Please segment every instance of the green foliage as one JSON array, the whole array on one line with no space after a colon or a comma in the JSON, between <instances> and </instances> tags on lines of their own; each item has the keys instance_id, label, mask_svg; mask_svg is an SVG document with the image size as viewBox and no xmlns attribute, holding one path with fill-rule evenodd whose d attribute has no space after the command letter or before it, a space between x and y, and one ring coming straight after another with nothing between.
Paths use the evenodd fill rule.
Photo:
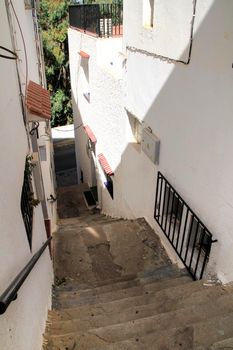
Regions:
<instances>
[{"instance_id":1,"label":"green foliage","mask_svg":"<svg viewBox=\"0 0 233 350\"><path fill-rule=\"evenodd\" d=\"M58 125L64 125L63 122L63 115L67 116L66 117L66 121L68 124L73 122L72 121L72 109L70 97L65 94L64 90L60 89L59 88L53 95L51 99L52 111L53 118L52 123L51 122L53 128L54 127Z\"/></svg>"},{"instance_id":2,"label":"green foliage","mask_svg":"<svg viewBox=\"0 0 233 350\"><path fill-rule=\"evenodd\" d=\"M24 174L24 177L27 178L30 185L29 187L32 188L31 182L32 180L32 175L33 169L36 165L33 162L33 156L31 155L27 155L26 158ZM40 202L39 200L34 198L34 191L33 193L30 189L27 193L27 198L28 202L31 207L36 207Z\"/></svg>"},{"instance_id":3,"label":"green foliage","mask_svg":"<svg viewBox=\"0 0 233 350\"><path fill-rule=\"evenodd\" d=\"M42 34L45 62L45 69L48 86L52 96L51 100L52 102L52 126L64 125L68 123L72 122L71 93L70 85L68 47L68 39L67 35L68 27L68 8L70 1L66 0L40 0L40 12L39 17Z\"/></svg>"},{"instance_id":4,"label":"green foliage","mask_svg":"<svg viewBox=\"0 0 233 350\"><path fill-rule=\"evenodd\" d=\"M35 166L36 165L32 162L33 160L33 156L31 155L27 155L26 158L25 166L24 175L28 177L30 180L32 177L32 173L33 169Z\"/></svg>"}]
</instances>

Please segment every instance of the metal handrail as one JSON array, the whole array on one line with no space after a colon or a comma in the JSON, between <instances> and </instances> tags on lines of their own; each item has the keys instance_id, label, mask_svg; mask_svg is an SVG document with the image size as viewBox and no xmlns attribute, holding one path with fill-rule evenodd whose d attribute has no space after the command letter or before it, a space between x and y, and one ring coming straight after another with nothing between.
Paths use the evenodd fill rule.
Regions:
<instances>
[{"instance_id":1,"label":"metal handrail","mask_svg":"<svg viewBox=\"0 0 233 350\"><path fill-rule=\"evenodd\" d=\"M15 278L11 283L6 289L0 297L0 315L5 313L5 312L12 301L16 300L18 291L23 284L27 277L30 273L33 268L52 239L52 237L49 237L48 239L38 251L39 252L35 253L28 263Z\"/></svg>"},{"instance_id":2,"label":"metal handrail","mask_svg":"<svg viewBox=\"0 0 233 350\"><path fill-rule=\"evenodd\" d=\"M202 279L206 265L209 259L212 244L218 241L213 239L213 235L185 201L168 181L162 173L158 172L155 204L154 217L156 221L169 241L183 263L194 280Z\"/></svg>"}]
</instances>

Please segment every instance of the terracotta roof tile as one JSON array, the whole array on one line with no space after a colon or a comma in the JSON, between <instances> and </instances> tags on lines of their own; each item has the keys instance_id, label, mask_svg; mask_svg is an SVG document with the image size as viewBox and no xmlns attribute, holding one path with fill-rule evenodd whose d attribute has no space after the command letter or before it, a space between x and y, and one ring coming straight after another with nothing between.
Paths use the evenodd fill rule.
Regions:
<instances>
[{"instance_id":1,"label":"terracotta roof tile","mask_svg":"<svg viewBox=\"0 0 233 350\"><path fill-rule=\"evenodd\" d=\"M84 129L89 139L94 143L98 142L97 141L97 140L94 134L88 125L87 125L83 127L85 128Z\"/></svg>"},{"instance_id":2,"label":"terracotta roof tile","mask_svg":"<svg viewBox=\"0 0 233 350\"><path fill-rule=\"evenodd\" d=\"M47 119L51 119L51 109L50 96L49 92L40 85L34 82L30 81L27 88L26 103L29 112L43 118Z\"/></svg>"},{"instance_id":3,"label":"terracotta roof tile","mask_svg":"<svg viewBox=\"0 0 233 350\"><path fill-rule=\"evenodd\" d=\"M91 56L87 53L83 51L79 51L79 55L83 58L89 59L90 57Z\"/></svg>"},{"instance_id":4,"label":"terracotta roof tile","mask_svg":"<svg viewBox=\"0 0 233 350\"><path fill-rule=\"evenodd\" d=\"M110 176L114 175L114 173L111 168L106 159L104 155L102 153L98 155L98 159L105 173Z\"/></svg>"}]
</instances>

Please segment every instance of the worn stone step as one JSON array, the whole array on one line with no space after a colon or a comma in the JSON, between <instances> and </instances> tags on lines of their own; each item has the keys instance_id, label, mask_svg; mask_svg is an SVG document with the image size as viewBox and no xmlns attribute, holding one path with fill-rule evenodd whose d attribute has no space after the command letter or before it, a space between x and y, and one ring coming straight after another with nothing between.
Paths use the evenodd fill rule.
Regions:
<instances>
[{"instance_id":1,"label":"worn stone step","mask_svg":"<svg viewBox=\"0 0 233 350\"><path fill-rule=\"evenodd\" d=\"M101 287L91 288L83 290L76 289L68 291L62 291L58 289L55 289L54 294L54 298L63 299L63 298L67 299L80 298L93 297L104 294L108 293L119 292L119 293L131 288L135 287L139 287L150 288L150 285L156 284L158 286L157 290L170 286L176 285L180 280L180 284L192 281L190 277L185 275L178 277L175 274L174 276L165 278L158 281L152 277L150 278L141 278L143 279L137 278L132 280L115 283L116 284L105 285ZM174 281L174 285L172 280L176 280L177 278L178 282Z\"/></svg>"},{"instance_id":2,"label":"worn stone step","mask_svg":"<svg viewBox=\"0 0 233 350\"><path fill-rule=\"evenodd\" d=\"M71 313L71 315L70 315L69 311L65 312L64 313L64 317L59 317L58 313L54 313L54 311L50 311L48 315L49 323L52 321L55 322L63 321L75 318L79 318L80 320L85 319L89 317L93 320L93 317L98 316L98 311L96 314L95 310L89 312L91 313L88 314L84 313L79 313L77 309L77 311L75 314ZM188 278L184 276L182 277L176 278L168 280L166 280L162 282L158 282L157 285L158 291L166 288L170 288L176 286L180 286L185 283L189 283L189 279L186 279ZM119 311L124 313L127 309L132 315L134 311L129 311L132 306L134 308L134 304L133 306L130 305L133 304L132 303L130 299L129 308L125 307L125 309ZM140 311L135 309L135 314L140 313L138 312ZM116 312L118 315L118 309ZM69 318L68 314L69 315L72 316ZM149 306L148 307L146 306L148 310ZM113 315L113 313L110 314Z\"/></svg>"},{"instance_id":3,"label":"worn stone step","mask_svg":"<svg viewBox=\"0 0 233 350\"><path fill-rule=\"evenodd\" d=\"M181 313L172 320L172 315L159 315L123 323L90 330L87 332L71 333L66 335L52 336L49 337L49 342L52 346L56 345L60 347L69 343L69 341L75 341L79 350L96 348L96 344L105 350L106 344L127 340L122 348L117 344L112 347L106 347L106 349L130 349L130 343L135 346L136 345L135 349L161 349L161 345L165 350L167 339L172 341L175 346L177 340L174 336L174 332L173 325L177 334L184 332L190 340L190 349L206 349L207 346L211 346L213 343L224 339L233 335L233 312L226 315L221 315L220 309L214 309L218 316L211 314L210 310L202 305L208 319L200 322L201 308L196 312L194 307L189 310L190 314L187 314L186 310L178 310L176 314ZM188 349L183 347L181 342L181 349ZM210 312L209 319L207 313ZM230 310L232 311L232 306Z\"/></svg>"},{"instance_id":4,"label":"worn stone step","mask_svg":"<svg viewBox=\"0 0 233 350\"><path fill-rule=\"evenodd\" d=\"M204 287L198 282L192 282L192 284L185 284L181 286L161 290L156 293L116 300L111 302L93 305L85 305L74 308L61 310L59 311L53 310L49 312L49 320L53 319L60 320L69 320L73 318L81 318L94 315L104 315L108 313L112 314L130 308L150 304L154 304L154 310L158 313L166 312L174 310L198 303L208 302L210 297L218 297L224 293L224 290L220 287L216 288L210 287Z\"/></svg>"},{"instance_id":5,"label":"worn stone step","mask_svg":"<svg viewBox=\"0 0 233 350\"><path fill-rule=\"evenodd\" d=\"M210 350L224 350L233 349L233 337L229 338L216 342L211 346Z\"/></svg>"},{"instance_id":6,"label":"worn stone step","mask_svg":"<svg viewBox=\"0 0 233 350\"><path fill-rule=\"evenodd\" d=\"M99 338L95 341L99 343L93 346L94 340L92 336L91 345L85 349L99 350L152 350L160 350L164 349L168 350L217 350L227 350L232 348L226 344L232 344L233 328L232 326L233 322L233 313L229 313L228 315L214 317L202 322L195 323L189 326L178 327L158 332L151 333L143 336L138 335L131 339L111 344L107 344L107 342ZM83 344L86 340L86 345L84 347L80 346L73 349L84 349L88 342L88 334L86 339L81 339ZM73 342L74 338L70 340ZM60 350L63 350L62 346ZM76 342L78 344L77 339Z\"/></svg>"},{"instance_id":7,"label":"worn stone step","mask_svg":"<svg viewBox=\"0 0 233 350\"><path fill-rule=\"evenodd\" d=\"M80 283L80 282L73 279L68 279L65 283L58 286L54 286L54 289L58 291L65 291L80 290L78 291L84 290L88 290L93 288L106 287L120 283L119 284L126 282L127 283L134 280L138 278L136 274L128 274L130 275L125 275L117 277L113 279L108 279L97 281L92 281L85 283Z\"/></svg>"},{"instance_id":8,"label":"worn stone step","mask_svg":"<svg viewBox=\"0 0 233 350\"><path fill-rule=\"evenodd\" d=\"M76 227L74 228L78 229L89 226L89 225L93 226L102 224L104 225L110 223L120 222L126 220L119 218L110 218L100 214L96 214L92 215L89 213L85 214L87 215L82 215L77 217L62 219L60 219L58 223L59 227L63 229L64 231L67 226L72 227Z\"/></svg>"},{"instance_id":9,"label":"worn stone step","mask_svg":"<svg viewBox=\"0 0 233 350\"><path fill-rule=\"evenodd\" d=\"M173 286L171 280L166 281L156 282L152 282L148 284L145 284L122 289L119 290L107 292L101 294L93 295L84 294L83 296L78 293L74 292L63 292L59 293L55 296L53 304L54 308L67 308L74 307L80 305L91 305L96 304L105 303L116 300L125 299L130 297L141 296L147 296L152 295L162 289L167 288L177 288L182 289L183 284L187 284L190 290L200 289L202 286L201 282L194 284L193 280L191 283L189 277L184 276L184 278L182 278L178 281L178 285Z\"/></svg>"},{"instance_id":10,"label":"worn stone step","mask_svg":"<svg viewBox=\"0 0 233 350\"><path fill-rule=\"evenodd\" d=\"M94 282L87 284L79 284L78 282L72 281L68 282L66 285L56 286L54 290L55 295L60 292L70 291L77 292L85 294L85 293L89 294L91 291L91 294L99 294L110 291L115 290L126 288L137 285L142 284L147 284L155 282L162 280L160 279L176 278L180 276L189 276L185 270L181 270L177 268L172 265L166 265L151 271L147 271L136 275L127 275L123 276L113 279Z\"/></svg>"},{"instance_id":11,"label":"worn stone step","mask_svg":"<svg viewBox=\"0 0 233 350\"><path fill-rule=\"evenodd\" d=\"M133 307L120 312L117 312L113 314L86 317L82 319L75 319L64 321L49 323L47 329L47 335L57 335L69 333L81 332L90 330L93 328L107 327L106 326L125 323L122 327L134 327L134 323L126 323L128 322L148 318L149 326L152 321L156 326L153 325L153 331L159 331L165 329L172 328L174 324L178 327L194 323L219 315L223 315L233 311L233 294L228 294L221 296L216 300L212 300L205 304L200 304L188 306L180 309L164 313L160 313L156 314L156 304L150 304L137 307ZM145 326L147 320L142 324Z\"/></svg>"}]
</instances>

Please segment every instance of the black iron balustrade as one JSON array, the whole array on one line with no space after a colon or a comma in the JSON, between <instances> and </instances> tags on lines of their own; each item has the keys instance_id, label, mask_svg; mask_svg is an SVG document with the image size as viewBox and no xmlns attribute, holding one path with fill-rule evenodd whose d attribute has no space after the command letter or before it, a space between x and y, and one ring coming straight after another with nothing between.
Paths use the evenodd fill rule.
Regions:
<instances>
[{"instance_id":1,"label":"black iron balustrade","mask_svg":"<svg viewBox=\"0 0 233 350\"><path fill-rule=\"evenodd\" d=\"M0 315L4 313L7 309L11 302L17 299L17 294L20 288L26 279L46 248L50 243L52 239L52 237L51 237L47 239L47 240L38 251L31 259L28 263L15 278L11 283L6 289L0 297Z\"/></svg>"},{"instance_id":2,"label":"black iron balustrade","mask_svg":"<svg viewBox=\"0 0 233 350\"><path fill-rule=\"evenodd\" d=\"M158 171L157 184L155 206L154 217L157 222L171 244L189 272L194 280L202 279L205 268L209 258L212 243L217 242L217 240L212 240L212 235L207 228L162 174Z\"/></svg>"},{"instance_id":3,"label":"black iron balustrade","mask_svg":"<svg viewBox=\"0 0 233 350\"><path fill-rule=\"evenodd\" d=\"M122 3L115 3L111 4L96 4L74 5L69 5L69 23L71 27L78 29L90 34L100 37L109 37L123 34L123 8Z\"/></svg>"}]
</instances>

